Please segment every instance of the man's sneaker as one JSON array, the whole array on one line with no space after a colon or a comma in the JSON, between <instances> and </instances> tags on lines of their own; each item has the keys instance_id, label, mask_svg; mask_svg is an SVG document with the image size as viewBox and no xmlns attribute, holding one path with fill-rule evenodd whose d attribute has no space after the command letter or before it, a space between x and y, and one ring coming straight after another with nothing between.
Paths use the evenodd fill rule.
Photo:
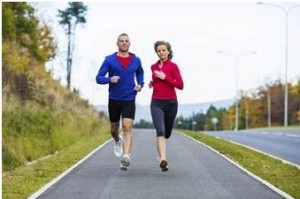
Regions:
<instances>
[{"instance_id":1,"label":"man's sneaker","mask_svg":"<svg viewBox=\"0 0 300 199\"><path fill-rule=\"evenodd\" d=\"M121 165L126 166L124 167L128 167L130 164L130 159L129 154L124 154L122 158L121 159Z\"/></svg>"},{"instance_id":2,"label":"man's sneaker","mask_svg":"<svg viewBox=\"0 0 300 199\"><path fill-rule=\"evenodd\" d=\"M125 171L129 170L128 169L128 166L125 166L121 164L120 166L120 170Z\"/></svg>"},{"instance_id":3,"label":"man's sneaker","mask_svg":"<svg viewBox=\"0 0 300 199\"><path fill-rule=\"evenodd\" d=\"M114 145L114 153L116 157L121 157L123 153L122 142L123 141L122 136L119 136L119 140L117 143L115 140Z\"/></svg>"},{"instance_id":4,"label":"man's sneaker","mask_svg":"<svg viewBox=\"0 0 300 199\"><path fill-rule=\"evenodd\" d=\"M160 165L159 165L161 169L163 172L168 171L168 164L167 160L161 160L160 163Z\"/></svg>"}]
</instances>

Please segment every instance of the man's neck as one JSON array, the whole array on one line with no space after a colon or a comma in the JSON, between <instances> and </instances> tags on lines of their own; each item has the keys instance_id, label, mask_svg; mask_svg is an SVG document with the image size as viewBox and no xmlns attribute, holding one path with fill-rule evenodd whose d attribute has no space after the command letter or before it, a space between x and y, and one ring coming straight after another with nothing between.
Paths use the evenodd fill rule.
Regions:
<instances>
[{"instance_id":1,"label":"man's neck","mask_svg":"<svg viewBox=\"0 0 300 199\"><path fill-rule=\"evenodd\" d=\"M129 52L120 52L120 51L116 54L119 56L124 57L128 57L129 56Z\"/></svg>"}]
</instances>

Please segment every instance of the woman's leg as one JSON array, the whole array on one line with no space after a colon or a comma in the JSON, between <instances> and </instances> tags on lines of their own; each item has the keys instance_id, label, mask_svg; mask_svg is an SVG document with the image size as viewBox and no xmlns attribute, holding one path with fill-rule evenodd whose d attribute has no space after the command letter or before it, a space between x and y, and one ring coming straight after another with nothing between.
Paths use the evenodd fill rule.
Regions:
<instances>
[{"instance_id":1,"label":"woman's leg","mask_svg":"<svg viewBox=\"0 0 300 199\"><path fill-rule=\"evenodd\" d=\"M163 136L157 136L157 150L161 161L162 160L166 160L166 150L165 137Z\"/></svg>"},{"instance_id":2,"label":"woman's leg","mask_svg":"<svg viewBox=\"0 0 300 199\"><path fill-rule=\"evenodd\" d=\"M166 139L170 138L172 131L174 123L177 113L178 108L178 104L177 100L171 100L170 102L169 100L167 107L166 106L165 121L165 137Z\"/></svg>"},{"instance_id":3,"label":"woman's leg","mask_svg":"<svg viewBox=\"0 0 300 199\"><path fill-rule=\"evenodd\" d=\"M166 159L166 155L165 136L165 131L164 116L164 112L162 108L162 106L160 102L155 100L152 100L151 103L151 114L154 126L156 130L157 136L156 140L157 148L158 153L161 159Z\"/></svg>"}]
</instances>

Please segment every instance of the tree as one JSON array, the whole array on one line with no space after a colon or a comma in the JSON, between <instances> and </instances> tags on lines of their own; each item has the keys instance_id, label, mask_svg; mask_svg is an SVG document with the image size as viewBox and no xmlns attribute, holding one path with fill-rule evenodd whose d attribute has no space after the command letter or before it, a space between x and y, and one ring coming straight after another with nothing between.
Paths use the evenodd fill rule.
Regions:
<instances>
[{"instance_id":1,"label":"tree","mask_svg":"<svg viewBox=\"0 0 300 199\"><path fill-rule=\"evenodd\" d=\"M38 62L44 63L55 56L56 45L52 36L49 28L45 25L40 25L38 18L36 18L34 14L35 12L34 8L25 2L3 2L2 5L2 35L3 41L7 41L14 42L21 46L23 51L28 51Z\"/></svg>"},{"instance_id":2,"label":"tree","mask_svg":"<svg viewBox=\"0 0 300 199\"><path fill-rule=\"evenodd\" d=\"M5 95L9 95L13 94L19 97L24 102L33 99L38 92L36 91L38 79L47 76L44 65L48 61L55 56L56 46L48 26L39 22L38 18L34 16L35 10L30 4L23 2L3 2L2 5L2 78L2 87L4 90Z\"/></svg>"},{"instance_id":3,"label":"tree","mask_svg":"<svg viewBox=\"0 0 300 199\"><path fill-rule=\"evenodd\" d=\"M289 120L290 124L294 125L299 124L300 124L300 78L297 83L295 85L291 85L291 87L289 90L289 101L288 105L289 115Z\"/></svg>"},{"instance_id":4,"label":"tree","mask_svg":"<svg viewBox=\"0 0 300 199\"><path fill-rule=\"evenodd\" d=\"M210 105L206 113L205 123L204 128L206 130L214 130L214 127L212 121L211 123L211 119L215 117L218 118L218 112L217 108L212 105Z\"/></svg>"},{"instance_id":5,"label":"tree","mask_svg":"<svg viewBox=\"0 0 300 199\"><path fill-rule=\"evenodd\" d=\"M66 28L66 34L68 38L68 42L67 61L67 87L70 91L71 83L71 79L73 52L74 50L75 32L77 24L83 23L87 23L86 22L85 16L87 11L87 6L86 6L81 2L70 2L68 3L69 7L65 10L58 10L59 14L57 15L62 19L58 22Z\"/></svg>"}]
</instances>

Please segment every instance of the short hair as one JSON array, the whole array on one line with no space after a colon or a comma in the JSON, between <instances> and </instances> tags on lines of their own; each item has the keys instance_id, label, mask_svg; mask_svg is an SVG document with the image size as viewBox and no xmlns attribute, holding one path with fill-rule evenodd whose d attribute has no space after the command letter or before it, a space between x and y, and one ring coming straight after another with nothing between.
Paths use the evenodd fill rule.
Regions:
<instances>
[{"instance_id":1,"label":"short hair","mask_svg":"<svg viewBox=\"0 0 300 199\"><path fill-rule=\"evenodd\" d=\"M127 33L121 33L117 38L117 42L121 36L125 36L129 37Z\"/></svg>"},{"instance_id":2,"label":"short hair","mask_svg":"<svg viewBox=\"0 0 300 199\"><path fill-rule=\"evenodd\" d=\"M173 53L170 43L166 41L160 40L162 41L156 41L154 45L155 52L157 52L157 47L161 45L165 45L167 48L169 52L168 58L171 60L173 57Z\"/></svg>"}]
</instances>

